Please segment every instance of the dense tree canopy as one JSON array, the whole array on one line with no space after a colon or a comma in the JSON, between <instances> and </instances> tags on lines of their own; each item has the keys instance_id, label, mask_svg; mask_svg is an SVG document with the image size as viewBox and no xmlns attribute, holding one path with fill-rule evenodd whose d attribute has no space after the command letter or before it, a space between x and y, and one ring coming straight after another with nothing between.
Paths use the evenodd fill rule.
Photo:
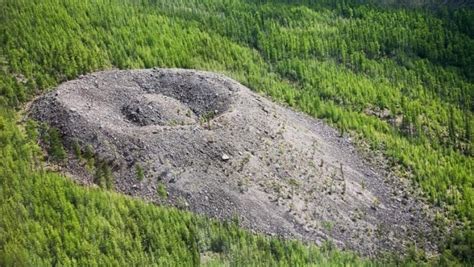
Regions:
<instances>
[{"instance_id":1,"label":"dense tree canopy","mask_svg":"<svg viewBox=\"0 0 474 267\"><path fill-rule=\"evenodd\" d=\"M253 89L314 116L320 117L374 149L381 151L389 158L396 174L413 180L431 202L447 211L447 223L457 219L465 225L445 245L444 261L453 255L464 261L473 261L474 179L473 142L474 64L474 12L459 5L454 8L440 7L429 11L408 8L391 2L363 4L358 1L316 1L184 0L176 1L154 0L1 0L0 21L0 146L1 150L0 173L0 265L17 262L33 265L61 263L74 265L114 263L122 265L127 261L140 265L155 262L164 264L180 261L196 264L202 252L209 251L226 255L223 261L239 264L256 261L307 264L327 261L338 264L357 260L352 255L333 253L323 256L318 249L305 247L298 243L253 236L233 226L214 223L209 228L207 220L176 210L148 205L100 190L79 188L57 174L42 169L42 154L36 143L35 127L17 126L14 110L36 95L64 81L95 70L114 68L178 67L211 70L227 74ZM60 161L65 159L57 132L50 130L51 151ZM106 182L106 168L96 176Z\"/></svg>"}]
</instances>

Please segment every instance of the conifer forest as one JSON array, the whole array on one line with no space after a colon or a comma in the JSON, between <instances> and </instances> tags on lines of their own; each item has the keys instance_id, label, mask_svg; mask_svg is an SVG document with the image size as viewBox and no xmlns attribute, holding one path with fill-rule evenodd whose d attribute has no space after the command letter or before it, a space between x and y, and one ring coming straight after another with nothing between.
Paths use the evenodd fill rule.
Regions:
<instances>
[{"instance_id":1,"label":"conifer forest","mask_svg":"<svg viewBox=\"0 0 474 267\"><path fill-rule=\"evenodd\" d=\"M472 1L267 0L0 0L0 266L366 266L439 266L472 266L474 262L474 10ZM409 182L425 202L436 209L436 223L447 227L436 255L427 255L414 247L408 254L366 257L349 250L340 249L329 241L321 244L256 233L240 226L238 220L220 221L177 207L157 205L114 191L111 170L95 158L92 148L67 148L63 146L60 131L24 117L29 102L62 83L95 71L115 69L148 69L153 67L196 69L224 74L277 103L325 121L343 135L348 136L363 150L386 157L391 172ZM60 170L69 157L75 153L101 181L104 186L90 187L77 184ZM143 177L147 167L135 165L136 176ZM161 184L157 194L165 196L167 191Z\"/></svg>"}]
</instances>

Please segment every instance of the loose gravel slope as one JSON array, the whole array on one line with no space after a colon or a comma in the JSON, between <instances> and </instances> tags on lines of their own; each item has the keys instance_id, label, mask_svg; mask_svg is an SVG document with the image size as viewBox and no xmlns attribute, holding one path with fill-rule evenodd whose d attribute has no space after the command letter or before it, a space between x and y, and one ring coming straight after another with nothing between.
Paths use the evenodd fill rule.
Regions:
<instances>
[{"instance_id":1,"label":"loose gravel slope","mask_svg":"<svg viewBox=\"0 0 474 267\"><path fill-rule=\"evenodd\" d=\"M238 218L244 227L263 233L292 237L319 243L329 239L340 247L353 249L365 255L372 255L385 251L403 252L415 241L420 249L431 251L436 250L430 241L432 233L427 207L407 192L397 178L384 171L381 165L366 162L347 138L343 138L333 129L321 121L273 103L236 82L221 75L199 71L175 69L154 69L150 70L117 70L94 73L60 85L56 90L38 99L32 106L31 116L58 128L63 135L66 147L71 149L73 140L78 140L82 147L91 145L99 158L112 166L116 190L151 201L186 207L193 211L222 219ZM81 182L90 184L94 178L78 160L70 160L67 169ZM145 176L141 181L136 173L136 166L143 166ZM165 198L156 192L163 184L169 195Z\"/></svg>"}]
</instances>

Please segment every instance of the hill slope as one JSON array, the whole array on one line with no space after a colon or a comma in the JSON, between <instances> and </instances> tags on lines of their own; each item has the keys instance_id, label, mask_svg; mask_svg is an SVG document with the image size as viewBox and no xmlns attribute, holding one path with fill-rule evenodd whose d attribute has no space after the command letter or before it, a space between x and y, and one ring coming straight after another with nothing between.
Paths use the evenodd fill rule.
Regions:
<instances>
[{"instance_id":1,"label":"hill slope","mask_svg":"<svg viewBox=\"0 0 474 267\"><path fill-rule=\"evenodd\" d=\"M213 70L225 73L253 89L267 94L307 113L324 119L346 132L359 137L374 149L380 149L390 158L395 172L412 179L425 193L427 198L447 211L449 218L439 215L439 224L451 224L454 218L465 224L465 230L454 236L452 242L447 242L446 258L452 254L466 261L472 261L474 237L471 224L474 217L473 168L472 149L473 57L472 10L460 9L433 14L418 10L382 9L357 4L358 1L319 1L316 5L307 0L289 4L285 1L271 1L263 4L250 1L128 1L124 0L80 1L4 1L0 16L0 88L3 124L2 152L3 177L17 177L11 183L17 183L31 175L30 151L37 148L23 138L12 138L15 131L13 109L39 92L66 80L94 70L110 68L177 67ZM7 199L27 199L28 192L18 191L20 187L4 186L6 178L2 182L2 203L9 203ZM24 218L34 219L37 202L21 202L28 208ZM5 228L11 234L15 233L14 223ZM13 222L21 220L11 214ZM51 252L57 246L50 242Z\"/></svg>"}]
</instances>

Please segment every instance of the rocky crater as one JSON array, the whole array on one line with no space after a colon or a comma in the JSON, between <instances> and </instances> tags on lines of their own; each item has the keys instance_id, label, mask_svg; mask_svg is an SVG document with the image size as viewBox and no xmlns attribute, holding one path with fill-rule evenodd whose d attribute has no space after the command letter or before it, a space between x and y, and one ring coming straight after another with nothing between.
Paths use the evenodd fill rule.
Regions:
<instances>
[{"instance_id":1,"label":"rocky crater","mask_svg":"<svg viewBox=\"0 0 474 267\"><path fill-rule=\"evenodd\" d=\"M415 243L418 248L429 252L436 251L430 237L433 233L426 206L406 191L397 178L376 164L367 162L348 139L339 136L338 132L321 121L276 104L256 94L237 82L218 74L191 70L171 69L117 70L94 73L62 84L57 89L35 101L30 111L31 116L59 129L66 147L72 151L73 143L79 143L82 148L92 147L96 156L111 165L114 187L117 191L158 203L175 205L192 211L221 219L238 218L243 227L266 234L297 238L319 244L328 239L341 248L353 249L364 255L373 255L387 251L402 252ZM91 184L94 179L82 161L74 159L72 153L66 167L81 183ZM137 174L137 165L143 170L143 175Z\"/></svg>"}]
</instances>

